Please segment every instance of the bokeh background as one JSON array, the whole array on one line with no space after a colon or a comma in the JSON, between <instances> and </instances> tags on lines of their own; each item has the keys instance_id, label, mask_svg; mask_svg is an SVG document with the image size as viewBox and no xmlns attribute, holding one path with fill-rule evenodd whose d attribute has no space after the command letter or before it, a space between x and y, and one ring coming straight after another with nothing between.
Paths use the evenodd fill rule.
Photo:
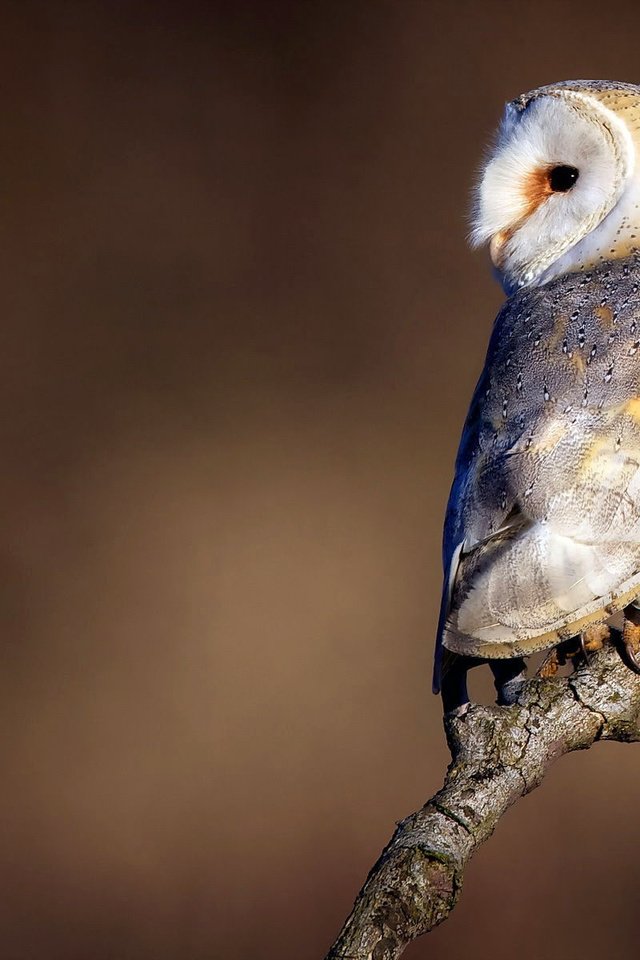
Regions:
<instances>
[{"instance_id":1,"label":"bokeh background","mask_svg":"<svg viewBox=\"0 0 640 960\"><path fill-rule=\"evenodd\" d=\"M500 298L483 254L470 254L465 241L469 186L504 100L544 82L582 76L640 81L640 9L636 2L382 2L27 2L0 4L0 371L2 531L0 710L3 748L0 824L0 955L3 960L300 960L323 957L394 822L415 809L440 786L447 758L437 700L430 695L430 664L440 582L440 530L459 432ZM637 956L640 747L604 745L560 761L539 790L512 809L470 867L459 906L446 924L407 950L408 958L613 958ZM475 677L476 694L487 695L488 679Z\"/></svg>"}]
</instances>

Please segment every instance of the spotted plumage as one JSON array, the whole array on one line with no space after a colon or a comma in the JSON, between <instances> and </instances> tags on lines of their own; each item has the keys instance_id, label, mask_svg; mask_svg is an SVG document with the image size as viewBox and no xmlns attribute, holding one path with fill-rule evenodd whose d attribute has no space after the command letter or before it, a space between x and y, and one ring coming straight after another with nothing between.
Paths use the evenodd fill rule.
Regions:
<instances>
[{"instance_id":1,"label":"spotted plumage","mask_svg":"<svg viewBox=\"0 0 640 960\"><path fill-rule=\"evenodd\" d=\"M496 319L485 363L463 431L445 525L444 548L445 584L436 657L436 690L440 684L441 646L459 655L488 658L513 658L549 647L624 608L640 594L640 255L636 247L640 223L640 89L626 84L579 82L550 86L523 96L508 106L499 139L479 187L474 237L478 241L490 241L492 256L510 296Z\"/></svg>"}]
</instances>

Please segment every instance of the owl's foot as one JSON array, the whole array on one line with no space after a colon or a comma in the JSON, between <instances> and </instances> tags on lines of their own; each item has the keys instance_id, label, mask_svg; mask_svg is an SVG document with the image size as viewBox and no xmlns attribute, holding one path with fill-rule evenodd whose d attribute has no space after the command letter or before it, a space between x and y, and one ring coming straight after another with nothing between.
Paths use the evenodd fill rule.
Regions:
<instances>
[{"instance_id":1,"label":"owl's foot","mask_svg":"<svg viewBox=\"0 0 640 960\"><path fill-rule=\"evenodd\" d=\"M587 661L588 659L588 654L601 649L611 638L611 630L607 624L596 624L588 627L580 634L580 644L582 653Z\"/></svg>"},{"instance_id":2,"label":"owl's foot","mask_svg":"<svg viewBox=\"0 0 640 960\"><path fill-rule=\"evenodd\" d=\"M622 636L623 651L623 657L628 666L636 673L640 673L640 611L633 604L624 610L624 624Z\"/></svg>"},{"instance_id":3,"label":"owl's foot","mask_svg":"<svg viewBox=\"0 0 640 960\"><path fill-rule=\"evenodd\" d=\"M588 661L588 655L602 648L611 637L610 628L605 624L597 624L589 627L577 637L563 642L551 650L538 669L536 676L544 679L556 676L560 668L566 665L570 659L576 668L582 659Z\"/></svg>"},{"instance_id":4,"label":"owl's foot","mask_svg":"<svg viewBox=\"0 0 640 960\"><path fill-rule=\"evenodd\" d=\"M569 660L573 662L579 657L582 651L582 637L574 637L560 643L551 650L538 669L536 676L543 679L550 678L556 676L560 668L565 666Z\"/></svg>"}]
</instances>

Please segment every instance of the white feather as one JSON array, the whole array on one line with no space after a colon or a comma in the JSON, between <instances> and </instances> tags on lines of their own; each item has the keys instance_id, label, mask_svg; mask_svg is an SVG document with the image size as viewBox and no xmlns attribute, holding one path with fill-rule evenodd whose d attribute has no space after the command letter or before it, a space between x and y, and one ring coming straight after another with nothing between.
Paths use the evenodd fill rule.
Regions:
<instances>
[{"instance_id":1,"label":"white feather","mask_svg":"<svg viewBox=\"0 0 640 960\"><path fill-rule=\"evenodd\" d=\"M633 178L635 154L634 143L623 121L592 97L574 90L540 96L520 113L510 104L503 119L497 145L485 168L476 194L471 237L474 246L505 234L500 266L508 285L521 285L539 281L557 260L564 257L563 272L576 266L567 252L593 233L629 187L632 191L639 186ZM576 184L566 193L552 193L532 211L527 185L535 174L560 165L574 166L580 172ZM607 234L620 223L615 218L608 218ZM589 248L583 247L577 254L578 259Z\"/></svg>"}]
</instances>

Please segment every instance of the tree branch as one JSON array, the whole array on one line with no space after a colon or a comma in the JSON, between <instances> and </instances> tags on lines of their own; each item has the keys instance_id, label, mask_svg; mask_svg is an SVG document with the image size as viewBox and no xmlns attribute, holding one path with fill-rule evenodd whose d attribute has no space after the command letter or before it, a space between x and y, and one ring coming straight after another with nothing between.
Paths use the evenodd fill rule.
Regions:
<instances>
[{"instance_id":1,"label":"tree branch","mask_svg":"<svg viewBox=\"0 0 640 960\"><path fill-rule=\"evenodd\" d=\"M395 960L410 941L444 921L457 902L466 864L479 845L490 837L501 816L515 802L540 784L554 759L575 750L588 749L597 740L640 741L640 679L622 661L614 646L609 644L569 677L528 680L516 706L507 708L473 705L462 718L445 718L445 730L452 758L443 787L424 807L399 823L393 836L372 869L339 936L326 960Z\"/></svg>"}]
</instances>

